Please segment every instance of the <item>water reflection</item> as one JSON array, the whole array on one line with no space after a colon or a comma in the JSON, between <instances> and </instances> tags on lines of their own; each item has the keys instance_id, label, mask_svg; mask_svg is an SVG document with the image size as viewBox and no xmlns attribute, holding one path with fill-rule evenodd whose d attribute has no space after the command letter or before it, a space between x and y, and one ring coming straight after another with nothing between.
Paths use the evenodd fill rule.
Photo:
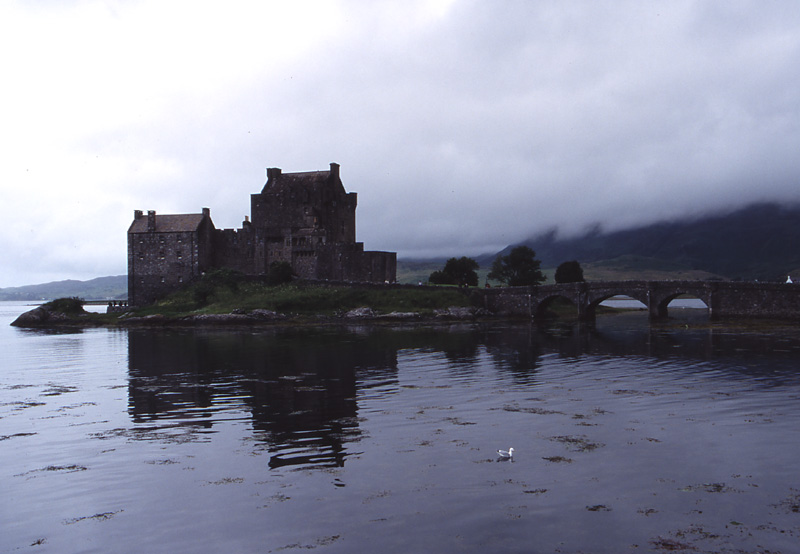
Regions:
<instances>
[{"instance_id":1,"label":"water reflection","mask_svg":"<svg viewBox=\"0 0 800 554\"><path fill-rule=\"evenodd\" d=\"M726 324L693 326L682 321L662 326L641 324L642 315L632 314L604 318L602 325L586 327L575 323L536 329L536 342L542 352L556 352L560 355L576 357L587 355L618 357L640 357L660 360L687 359L711 363L694 367L698 370L707 367L720 368L723 364L726 375L733 377L739 376L777 384L793 383L797 381L797 360L800 353L800 329L789 325L771 325L747 322L730 322ZM697 321L690 316L685 321L691 323Z\"/></svg>"},{"instance_id":2,"label":"water reflection","mask_svg":"<svg viewBox=\"0 0 800 554\"><path fill-rule=\"evenodd\" d=\"M342 465L345 457L344 443L357 434L354 367L394 367L396 363L391 350L367 347L354 335L345 340L329 333L304 333L294 330L283 330L253 334L217 332L156 332L135 330L130 332L129 343L130 377L130 412L136 422L165 418L170 419L220 421L214 414L224 409L226 418L243 409L249 411L255 436L267 444L273 454L270 465L312 463L326 465Z\"/></svg>"},{"instance_id":3,"label":"water reflection","mask_svg":"<svg viewBox=\"0 0 800 554\"><path fill-rule=\"evenodd\" d=\"M535 384L542 355L557 355L563 357L600 356L643 357L660 359L685 358L707 361L726 357L726 372L775 384L797 379L794 361L800 348L798 340L767 335L732 335L706 328L697 330L679 330L627 325L622 317L600 329L571 325L543 329L528 325L470 325L398 327L360 326L337 328L279 328L245 332L198 330L129 330L129 412L135 423L187 426L212 432L214 427L232 419L248 419L257 448L270 452L270 467L293 465L342 466L360 435L358 397L372 390L385 397L398 389L398 361L425 354L441 354L445 361L442 366L450 377L469 380L492 379L519 385ZM770 356L769 373L764 373L764 365L744 363L760 352ZM680 371L709 371L708 364ZM742 364L730 363L730 358L742 358Z\"/></svg>"}]
</instances>

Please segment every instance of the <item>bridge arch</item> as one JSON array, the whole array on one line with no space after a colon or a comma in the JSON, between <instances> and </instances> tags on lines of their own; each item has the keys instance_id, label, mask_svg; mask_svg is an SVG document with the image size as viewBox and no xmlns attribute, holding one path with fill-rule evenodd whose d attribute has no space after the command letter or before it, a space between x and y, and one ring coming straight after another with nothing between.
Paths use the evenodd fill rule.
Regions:
<instances>
[{"instance_id":1,"label":"bridge arch","mask_svg":"<svg viewBox=\"0 0 800 554\"><path fill-rule=\"evenodd\" d=\"M579 317L586 318L587 312L593 311L602 300L617 295L624 295L640 301L648 306L651 319L666 316L669 303L682 294L698 298L707 306L709 319L736 317L776 318L796 321L800 314L800 284L744 282L706 281L602 281L522 287L507 287L472 291L489 311L532 317L542 313L551 299L560 296L568 299L578 306Z\"/></svg>"},{"instance_id":2,"label":"bridge arch","mask_svg":"<svg viewBox=\"0 0 800 554\"><path fill-rule=\"evenodd\" d=\"M628 292L612 292L603 294L591 295L587 299L587 303L585 309L585 320L593 322L596 318L596 310L601 303L612 298L621 296L631 300L639 302L641 305L641 309L648 310L649 308L648 299L646 294L641 294L637 291L632 291Z\"/></svg>"},{"instance_id":3,"label":"bridge arch","mask_svg":"<svg viewBox=\"0 0 800 554\"><path fill-rule=\"evenodd\" d=\"M689 296L697 299L703 302L706 308L710 312L711 302L710 293L704 290L703 291L687 289L680 289L654 299L654 306L650 309L660 318L667 318L669 315L669 304L680 296Z\"/></svg>"},{"instance_id":4,"label":"bridge arch","mask_svg":"<svg viewBox=\"0 0 800 554\"><path fill-rule=\"evenodd\" d=\"M554 303L560 300L565 300L574 305L576 312L576 316L581 317L582 310L579 299L573 294L569 294L569 291L564 293L555 293L543 296L536 302L531 303L532 314L535 320L547 319L551 314L550 308L552 307Z\"/></svg>"}]
</instances>

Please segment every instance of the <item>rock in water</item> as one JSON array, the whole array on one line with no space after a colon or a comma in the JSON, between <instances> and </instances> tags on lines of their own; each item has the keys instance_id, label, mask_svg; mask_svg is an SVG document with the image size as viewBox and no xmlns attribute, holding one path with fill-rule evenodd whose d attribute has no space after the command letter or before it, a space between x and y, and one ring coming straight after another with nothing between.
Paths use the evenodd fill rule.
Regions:
<instances>
[{"instance_id":1,"label":"rock in water","mask_svg":"<svg viewBox=\"0 0 800 554\"><path fill-rule=\"evenodd\" d=\"M46 326L54 323L67 321L69 318L63 313L52 312L40 306L22 314L10 324L13 326L20 327L35 327Z\"/></svg>"}]
</instances>

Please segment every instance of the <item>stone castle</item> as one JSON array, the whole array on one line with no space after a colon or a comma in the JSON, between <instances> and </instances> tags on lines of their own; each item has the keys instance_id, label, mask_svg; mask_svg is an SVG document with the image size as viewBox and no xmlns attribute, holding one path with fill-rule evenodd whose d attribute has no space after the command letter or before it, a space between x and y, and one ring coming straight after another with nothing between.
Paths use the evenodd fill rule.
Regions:
<instances>
[{"instance_id":1,"label":"stone castle","mask_svg":"<svg viewBox=\"0 0 800 554\"><path fill-rule=\"evenodd\" d=\"M198 214L179 214L157 215L155 211L134 211L134 220L128 230L128 300L131 305L146 305L192 282L209 270L228 268L253 277L265 277L272 262L289 262L296 276L301 279L375 283L396 282L396 252L363 251L363 243L356 242L355 215L358 194L346 192L339 176L339 165L331 162L329 170L284 174L280 168L267 168L267 181L260 193L251 195L251 218L246 216L241 229L215 229L208 207Z\"/></svg>"}]
</instances>

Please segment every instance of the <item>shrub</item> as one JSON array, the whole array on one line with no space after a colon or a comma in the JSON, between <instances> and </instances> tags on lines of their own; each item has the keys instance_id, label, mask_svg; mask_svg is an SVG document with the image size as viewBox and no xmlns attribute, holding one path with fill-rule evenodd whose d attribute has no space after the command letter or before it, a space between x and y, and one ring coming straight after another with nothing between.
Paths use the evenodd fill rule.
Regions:
<instances>
[{"instance_id":1,"label":"shrub","mask_svg":"<svg viewBox=\"0 0 800 554\"><path fill-rule=\"evenodd\" d=\"M240 284L245 278L244 274L235 270L227 268L222 268L207 272L202 276L201 281L206 283L213 288L224 287L234 292L238 290Z\"/></svg>"},{"instance_id":2,"label":"shrub","mask_svg":"<svg viewBox=\"0 0 800 554\"><path fill-rule=\"evenodd\" d=\"M282 261L277 261L270 264L267 279L267 285L274 286L291 282L294 276L292 268L288 262Z\"/></svg>"},{"instance_id":3,"label":"shrub","mask_svg":"<svg viewBox=\"0 0 800 554\"><path fill-rule=\"evenodd\" d=\"M60 313L71 314L77 314L86 313L82 306L86 303L84 300L78 297L64 297L62 298L55 299L43 305L43 307L51 311Z\"/></svg>"}]
</instances>

